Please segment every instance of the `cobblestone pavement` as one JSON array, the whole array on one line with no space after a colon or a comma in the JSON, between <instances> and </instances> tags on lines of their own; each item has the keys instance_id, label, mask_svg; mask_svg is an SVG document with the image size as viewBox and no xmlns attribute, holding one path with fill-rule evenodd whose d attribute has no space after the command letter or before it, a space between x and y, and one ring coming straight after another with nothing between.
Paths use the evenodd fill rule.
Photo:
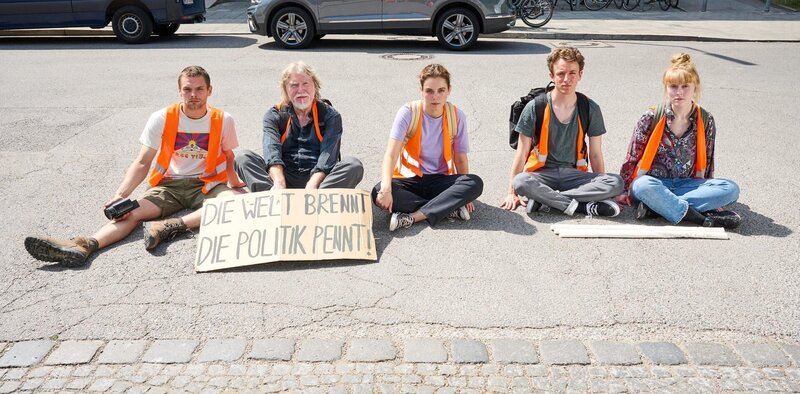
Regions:
<instances>
[{"instance_id":1,"label":"cobblestone pavement","mask_svg":"<svg viewBox=\"0 0 800 394\"><path fill-rule=\"evenodd\" d=\"M306 392L432 392L441 393L516 392L686 392L759 391L800 392L800 346L781 343L742 344L646 342L633 344L625 342L560 340L534 342L512 339L484 341L465 339L442 340L426 338L409 338L396 342L386 339L355 338L346 341L319 339L296 340L281 338L254 340L232 338L210 340L203 344L193 340L117 341L53 341L45 340L0 344L0 392L35 391L150 392L237 392L242 391L265 392L291 391Z\"/></svg>"}]
</instances>

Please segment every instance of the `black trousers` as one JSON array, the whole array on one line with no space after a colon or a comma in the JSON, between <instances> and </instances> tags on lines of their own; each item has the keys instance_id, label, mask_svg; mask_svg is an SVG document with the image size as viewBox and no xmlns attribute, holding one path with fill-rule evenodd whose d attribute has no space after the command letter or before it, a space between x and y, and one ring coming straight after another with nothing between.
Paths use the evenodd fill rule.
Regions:
<instances>
[{"instance_id":1,"label":"black trousers","mask_svg":"<svg viewBox=\"0 0 800 394\"><path fill-rule=\"evenodd\" d=\"M476 199L481 195L483 188L483 181L475 174L453 175L432 174L417 177L392 180L392 190L393 204L392 208L394 212L412 213L418 210L425 214L430 225L433 226L457 209ZM372 190L372 201L376 203L377 193L381 187L380 181Z\"/></svg>"}]
</instances>

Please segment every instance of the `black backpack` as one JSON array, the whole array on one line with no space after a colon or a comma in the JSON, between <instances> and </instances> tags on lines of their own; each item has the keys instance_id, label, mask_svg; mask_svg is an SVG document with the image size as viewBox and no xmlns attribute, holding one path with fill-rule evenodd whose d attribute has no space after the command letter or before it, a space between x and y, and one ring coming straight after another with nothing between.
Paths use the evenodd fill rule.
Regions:
<instances>
[{"instance_id":1,"label":"black backpack","mask_svg":"<svg viewBox=\"0 0 800 394\"><path fill-rule=\"evenodd\" d=\"M547 86L531 89L527 95L522 97L511 105L509 121L509 144L512 149L516 150L519 136L515 129L524 108L531 100L535 101L536 120L535 131L537 141L541 131L545 108L547 104L547 93L554 89L554 83L551 81ZM577 91L577 106L578 114L581 124L584 128L584 132L589 130L589 106L588 97ZM586 149L586 144L584 140L584 152Z\"/></svg>"}]
</instances>

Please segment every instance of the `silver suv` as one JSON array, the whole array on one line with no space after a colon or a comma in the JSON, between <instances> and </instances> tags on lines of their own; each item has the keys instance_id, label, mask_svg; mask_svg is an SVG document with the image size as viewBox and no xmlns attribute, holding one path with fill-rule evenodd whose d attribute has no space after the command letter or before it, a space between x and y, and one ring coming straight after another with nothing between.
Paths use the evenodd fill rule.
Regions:
<instances>
[{"instance_id":1,"label":"silver suv","mask_svg":"<svg viewBox=\"0 0 800 394\"><path fill-rule=\"evenodd\" d=\"M273 37L278 45L292 49L306 48L315 40L327 34L390 34L436 36L443 47L450 50L465 50L474 46L480 33L497 33L508 29L514 25L516 18L514 12L509 7L506 0L251 0L252 5L247 10L249 28L252 33Z\"/></svg>"}]
</instances>

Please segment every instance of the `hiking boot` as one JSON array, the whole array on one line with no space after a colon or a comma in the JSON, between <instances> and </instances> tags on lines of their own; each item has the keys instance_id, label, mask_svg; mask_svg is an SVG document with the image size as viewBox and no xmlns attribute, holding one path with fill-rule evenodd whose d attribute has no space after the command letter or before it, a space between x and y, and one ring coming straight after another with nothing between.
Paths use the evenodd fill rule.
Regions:
<instances>
[{"instance_id":1,"label":"hiking boot","mask_svg":"<svg viewBox=\"0 0 800 394\"><path fill-rule=\"evenodd\" d=\"M414 223L414 219L411 214L405 213L393 213L391 217L389 227L389 231L394 231L398 228L402 227L403 228L410 228Z\"/></svg>"},{"instance_id":2,"label":"hiking boot","mask_svg":"<svg viewBox=\"0 0 800 394\"><path fill-rule=\"evenodd\" d=\"M89 255L98 249L98 243L94 238L88 237L80 236L69 240L46 237L26 237L24 244L26 249L30 255L38 260L48 262L56 262L63 266L71 268L84 265Z\"/></svg>"},{"instance_id":3,"label":"hiking boot","mask_svg":"<svg viewBox=\"0 0 800 394\"><path fill-rule=\"evenodd\" d=\"M635 208L635 219L638 220L650 219L657 218L659 215L650 209L647 205L640 201L639 201Z\"/></svg>"},{"instance_id":4,"label":"hiking boot","mask_svg":"<svg viewBox=\"0 0 800 394\"><path fill-rule=\"evenodd\" d=\"M586 211L587 215L592 216L615 217L620 213L620 208L617 203L609 199L595 202L588 202L586 205Z\"/></svg>"},{"instance_id":5,"label":"hiking boot","mask_svg":"<svg viewBox=\"0 0 800 394\"><path fill-rule=\"evenodd\" d=\"M733 211L721 209L718 209L701 213L706 217L703 223L703 227L722 227L726 229L734 229L740 226L742 222L742 217L737 213Z\"/></svg>"},{"instance_id":6,"label":"hiking boot","mask_svg":"<svg viewBox=\"0 0 800 394\"><path fill-rule=\"evenodd\" d=\"M459 219L462 220L466 221L470 220L471 217L469 212L466 207L467 206L463 206L450 213L447 218L451 220Z\"/></svg>"},{"instance_id":7,"label":"hiking boot","mask_svg":"<svg viewBox=\"0 0 800 394\"><path fill-rule=\"evenodd\" d=\"M528 198L526 205L526 211L529 215L530 214L537 211L541 208L543 204L530 198Z\"/></svg>"},{"instance_id":8,"label":"hiking boot","mask_svg":"<svg viewBox=\"0 0 800 394\"><path fill-rule=\"evenodd\" d=\"M145 246L146 250L151 250L161 243L172 239L179 234L186 232L188 229L180 218L173 218L165 220L150 222L145 222L143 225Z\"/></svg>"}]
</instances>

